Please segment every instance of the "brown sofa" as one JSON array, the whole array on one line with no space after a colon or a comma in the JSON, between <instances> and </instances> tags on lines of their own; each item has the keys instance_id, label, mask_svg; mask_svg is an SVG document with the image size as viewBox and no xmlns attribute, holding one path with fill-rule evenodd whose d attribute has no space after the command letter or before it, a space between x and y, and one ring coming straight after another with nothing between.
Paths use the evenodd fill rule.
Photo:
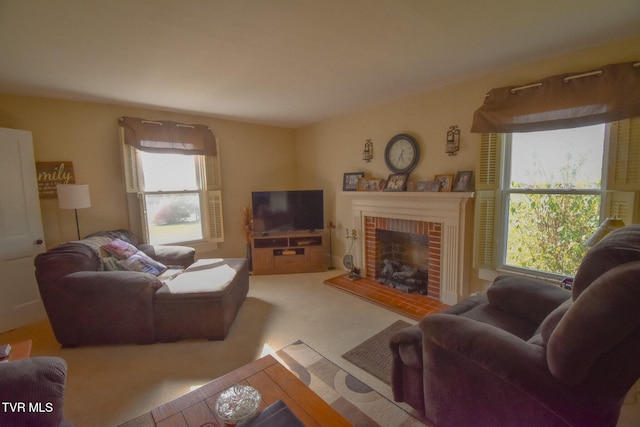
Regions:
<instances>
[{"instance_id":1,"label":"brown sofa","mask_svg":"<svg viewBox=\"0 0 640 427\"><path fill-rule=\"evenodd\" d=\"M425 317L419 323L395 334L390 343L393 356L392 383L394 399L408 403L420 411L428 421L438 426L615 426L626 394L640 376L640 225L633 225L613 232L588 252L576 274L571 292L542 282L505 276L497 278L486 294L470 297L442 313Z\"/></svg>"},{"instance_id":2,"label":"brown sofa","mask_svg":"<svg viewBox=\"0 0 640 427\"><path fill-rule=\"evenodd\" d=\"M248 291L249 277L247 262L243 259L222 259L207 263L203 272L202 260L194 264L195 251L191 248L179 246L139 245L136 236L127 230L116 230L93 234L80 241L65 243L37 256L35 260L36 276L42 300L57 340L66 347L94 344L134 343L141 344L190 338L224 339ZM108 270L114 264L121 268L125 261L105 253L104 246L122 241L137 251L136 257L159 262L165 266L174 268L179 275L162 277L143 271L121 270ZM222 268L226 273L221 284L219 272ZM138 269L129 263L126 268ZM198 282L195 288L192 282Z\"/></svg>"}]
</instances>

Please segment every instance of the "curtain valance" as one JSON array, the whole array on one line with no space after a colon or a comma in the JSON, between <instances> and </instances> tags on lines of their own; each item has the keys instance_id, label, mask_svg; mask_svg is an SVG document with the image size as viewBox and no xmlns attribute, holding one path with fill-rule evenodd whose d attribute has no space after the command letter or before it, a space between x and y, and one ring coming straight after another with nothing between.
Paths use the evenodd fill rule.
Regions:
<instances>
[{"instance_id":1,"label":"curtain valance","mask_svg":"<svg viewBox=\"0 0 640 427\"><path fill-rule=\"evenodd\" d=\"M124 142L140 150L148 152L199 155L216 155L216 148L215 137L207 126L198 124L182 124L171 121L158 121L129 117L119 117L119 124L124 130Z\"/></svg>"},{"instance_id":2,"label":"curtain valance","mask_svg":"<svg viewBox=\"0 0 640 427\"><path fill-rule=\"evenodd\" d=\"M584 126L615 121L640 116L640 62L627 62L629 63L612 64L587 72L552 76L530 84L498 88L490 91L481 107L475 112L471 132L486 133L529 132Z\"/></svg>"}]
</instances>

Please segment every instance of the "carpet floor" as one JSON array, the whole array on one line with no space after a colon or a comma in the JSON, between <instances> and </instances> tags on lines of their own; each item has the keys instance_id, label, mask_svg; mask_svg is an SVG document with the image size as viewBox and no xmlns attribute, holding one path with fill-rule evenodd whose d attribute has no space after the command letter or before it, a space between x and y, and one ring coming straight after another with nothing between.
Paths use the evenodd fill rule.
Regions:
<instances>
[{"instance_id":1,"label":"carpet floor","mask_svg":"<svg viewBox=\"0 0 640 427\"><path fill-rule=\"evenodd\" d=\"M412 320L323 284L324 280L336 275L336 271L283 275L251 276L249 296L240 309L226 339L222 341L193 340L145 345L113 345L60 348L47 320L0 334L0 343L33 339L32 356L58 356L68 361L68 371L64 410L66 418L77 427L112 427L133 419L210 381L300 339L342 368L348 370L377 392L391 400L390 388L377 378L357 368L341 357L346 351L399 319Z\"/></svg>"},{"instance_id":2,"label":"carpet floor","mask_svg":"<svg viewBox=\"0 0 640 427\"><path fill-rule=\"evenodd\" d=\"M300 339L345 371L349 372L390 401L392 400L390 387L381 380L352 364L341 356L355 345L361 343L398 320L413 320L322 283L339 273L333 270L320 273L260 276L251 276L249 294L224 341L188 340L167 344L91 346L74 348L60 348L47 320L0 334L0 343L33 339L32 356L59 356L66 360L69 366L64 411L66 417L77 427L111 427L135 418L146 412L195 388L277 349L285 347ZM638 426L640 418L640 380L625 399L618 427ZM408 406L399 404L404 410L412 412Z\"/></svg>"},{"instance_id":3,"label":"carpet floor","mask_svg":"<svg viewBox=\"0 0 640 427\"><path fill-rule=\"evenodd\" d=\"M300 340L274 353L280 362L299 377L302 381L356 427L362 426L373 427L379 426L388 427L412 427L424 426L424 424L360 380L335 364Z\"/></svg>"}]
</instances>

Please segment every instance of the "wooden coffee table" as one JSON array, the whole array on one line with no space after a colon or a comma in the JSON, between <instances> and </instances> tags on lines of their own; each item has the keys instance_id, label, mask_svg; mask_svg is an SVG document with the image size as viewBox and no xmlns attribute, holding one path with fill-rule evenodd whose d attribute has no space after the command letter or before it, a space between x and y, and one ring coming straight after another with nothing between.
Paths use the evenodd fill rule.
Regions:
<instances>
[{"instance_id":1,"label":"wooden coffee table","mask_svg":"<svg viewBox=\"0 0 640 427\"><path fill-rule=\"evenodd\" d=\"M8 358L4 359L8 361L13 361L28 358L30 357L32 346L32 339L27 340L15 343L10 343L11 347L11 352Z\"/></svg>"},{"instance_id":2,"label":"wooden coffee table","mask_svg":"<svg viewBox=\"0 0 640 427\"><path fill-rule=\"evenodd\" d=\"M271 356L265 356L208 383L197 389L158 407L146 414L123 425L153 425L165 427L218 426L222 427L226 425L215 413L215 404L218 396L221 392L235 384L250 385L260 392L262 399L260 410L279 400L283 400L291 410L307 427L316 426L351 426L351 424L295 376Z\"/></svg>"}]
</instances>

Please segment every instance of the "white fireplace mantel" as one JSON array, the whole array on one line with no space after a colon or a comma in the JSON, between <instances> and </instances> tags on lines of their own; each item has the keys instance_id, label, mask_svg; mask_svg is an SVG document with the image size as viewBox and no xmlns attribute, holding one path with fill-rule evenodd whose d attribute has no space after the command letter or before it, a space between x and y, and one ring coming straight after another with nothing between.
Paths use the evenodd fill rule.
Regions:
<instances>
[{"instance_id":1,"label":"white fireplace mantel","mask_svg":"<svg viewBox=\"0 0 640 427\"><path fill-rule=\"evenodd\" d=\"M440 193L422 192L341 192L346 197L351 198L353 226L358 236L363 236L365 217L379 217L442 223L441 281L440 298L444 304L453 305L469 294L469 277L471 265L472 247L473 204L474 192L444 192ZM365 239L358 239L356 259L362 260L361 264L366 265Z\"/></svg>"}]
</instances>

